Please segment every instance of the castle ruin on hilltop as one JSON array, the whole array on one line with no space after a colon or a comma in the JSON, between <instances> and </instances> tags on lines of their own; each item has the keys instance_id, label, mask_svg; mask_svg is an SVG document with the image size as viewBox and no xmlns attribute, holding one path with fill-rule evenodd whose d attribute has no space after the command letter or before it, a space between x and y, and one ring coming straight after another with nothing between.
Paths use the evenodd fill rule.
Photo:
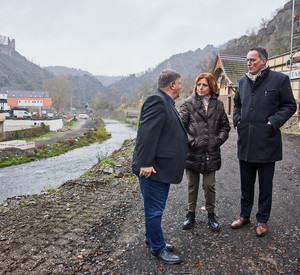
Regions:
<instances>
[{"instance_id":1,"label":"castle ruin on hilltop","mask_svg":"<svg viewBox=\"0 0 300 275\"><path fill-rule=\"evenodd\" d=\"M0 36L0 54L6 54L10 56L11 56L12 52L15 51L15 39L12 39L12 40L8 37L1 35Z\"/></svg>"}]
</instances>

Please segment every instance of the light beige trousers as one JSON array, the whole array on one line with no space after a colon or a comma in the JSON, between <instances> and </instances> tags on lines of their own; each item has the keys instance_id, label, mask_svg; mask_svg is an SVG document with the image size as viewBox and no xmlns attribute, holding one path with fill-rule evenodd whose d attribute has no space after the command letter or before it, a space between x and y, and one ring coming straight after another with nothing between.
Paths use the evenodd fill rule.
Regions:
<instances>
[{"instance_id":1,"label":"light beige trousers","mask_svg":"<svg viewBox=\"0 0 300 275\"><path fill-rule=\"evenodd\" d=\"M203 174L203 182L202 186L204 191L205 203L205 207L208 213L214 213L215 205L215 182L216 184L215 175L215 170L214 172L207 174ZM195 212L197 203L199 186L200 180L200 173L195 172L186 169L186 174L188 182L188 211L191 212Z\"/></svg>"}]
</instances>

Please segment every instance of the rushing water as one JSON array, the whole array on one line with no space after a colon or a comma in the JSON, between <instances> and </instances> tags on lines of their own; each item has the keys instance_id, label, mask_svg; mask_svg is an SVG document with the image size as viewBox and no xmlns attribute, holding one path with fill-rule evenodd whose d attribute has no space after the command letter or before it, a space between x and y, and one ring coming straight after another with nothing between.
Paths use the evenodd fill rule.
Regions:
<instances>
[{"instance_id":1,"label":"rushing water","mask_svg":"<svg viewBox=\"0 0 300 275\"><path fill-rule=\"evenodd\" d=\"M68 180L76 178L81 175L91 167L97 163L99 157L105 157L110 155L115 150L120 148L125 139L134 138L136 137L136 131L131 128L127 125L118 121L105 119L105 123L106 131L111 133L111 138L100 144L96 143L70 151L62 155L42 160L0 169L0 201L2 201L9 197L39 193L43 189L51 187L56 187Z\"/></svg>"}]
</instances>

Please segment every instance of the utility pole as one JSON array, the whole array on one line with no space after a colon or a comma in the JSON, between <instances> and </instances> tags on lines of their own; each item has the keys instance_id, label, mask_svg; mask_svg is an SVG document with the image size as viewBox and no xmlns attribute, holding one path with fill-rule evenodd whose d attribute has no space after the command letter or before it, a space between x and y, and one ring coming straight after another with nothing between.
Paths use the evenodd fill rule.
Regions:
<instances>
[{"instance_id":1,"label":"utility pole","mask_svg":"<svg viewBox=\"0 0 300 275\"><path fill-rule=\"evenodd\" d=\"M294 34L294 18L295 20L294 7L295 5L294 0L293 0L292 5L292 12L291 33L291 37L290 54L290 62L289 75L291 80L292 63L293 57L293 42L294 36L293 38Z\"/></svg>"}]
</instances>

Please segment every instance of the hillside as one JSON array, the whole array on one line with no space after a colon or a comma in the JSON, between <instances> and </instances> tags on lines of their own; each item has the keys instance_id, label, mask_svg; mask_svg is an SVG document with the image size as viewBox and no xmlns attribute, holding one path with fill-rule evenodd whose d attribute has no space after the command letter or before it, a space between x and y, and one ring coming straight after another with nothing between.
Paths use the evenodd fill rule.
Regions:
<instances>
[{"instance_id":1,"label":"hillside","mask_svg":"<svg viewBox=\"0 0 300 275\"><path fill-rule=\"evenodd\" d=\"M170 68L179 71L183 77L182 92L182 97L189 95L196 75L205 71L211 71L217 53L239 55L245 56L250 48L256 46L265 47L269 53L269 57L288 52L290 48L290 35L291 23L292 1L289 1L283 8L277 11L274 17L270 20L262 20L261 27L256 34L253 32L248 35L244 35L237 39L230 40L224 44L217 48L210 45L206 46L203 50L199 49L195 51L191 51L173 56L163 62L150 72L146 72L139 76L133 75L118 82L109 87L117 91L123 91L130 96L139 97L130 99L126 107L134 107L138 106L138 101L148 95L151 90L149 86L155 87L158 74L164 69ZM296 1L295 8L295 12L300 12L300 1Z\"/></svg>"},{"instance_id":2,"label":"hillside","mask_svg":"<svg viewBox=\"0 0 300 275\"><path fill-rule=\"evenodd\" d=\"M182 93L183 97L187 96L191 91L195 77L200 73L204 71L211 71L217 53L240 55L245 55L250 47L257 46L265 47L268 51L270 56L281 54L287 52L290 46L291 10L293 1L289 1L282 9L277 11L276 15L270 20L262 20L261 27L257 33L253 32L247 35L244 35L237 39L230 40L226 43L218 47L208 45L203 49L181 53L174 55L160 63L159 65L140 74L133 74L125 77L121 76L94 76L90 73L79 69L69 68L62 66L54 66L42 68L30 62L16 51L10 56L3 54L0 55L0 87L24 89L41 89L43 80L60 75L64 75L71 81L74 88L73 98L75 107L82 107L87 103L97 108L100 106L103 108L109 106L118 107L122 104L126 107L139 107L140 100L151 94L156 87L156 80L160 72L165 69L173 69L178 71L182 76ZM295 12L300 12L299 7L299 1L296 1Z\"/></svg>"},{"instance_id":3,"label":"hillside","mask_svg":"<svg viewBox=\"0 0 300 275\"><path fill-rule=\"evenodd\" d=\"M43 79L48 79L53 77L52 73L27 60L24 56L20 55L17 51L12 51L11 56L4 54L0 54L0 88L10 89L17 89L36 90L42 88L42 83Z\"/></svg>"},{"instance_id":4,"label":"hillside","mask_svg":"<svg viewBox=\"0 0 300 275\"><path fill-rule=\"evenodd\" d=\"M203 50L199 49L195 51L190 51L172 56L168 59L159 64L157 67L142 74L137 76L138 75L133 74L120 80L120 81L113 84L109 86L109 87L114 94L122 93L123 98L125 96L130 97L136 94L137 90L142 89L146 84L146 86L150 85L155 82L160 72L165 69L172 69L178 71L184 78L194 79L202 70L203 65L207 69L206 65L211 63L215 58L218 51L218 48L213 47L212 45L207 45ZM146 93L149 91L145 91Z\"/></svg>"},{"instance_id":5,"label":"hillside","mask_svg":"<svg viewBox=\"0 0 300 275\"><path fill-rule=\"evenodd\" d=\"M122 79L122 76L95 76L88 72L80 69L70 68L63 66L49 66L44 68L56 76L63 75L69 79L73 85L74 89L73 95L74 99L74 107L83 107L87 103L91 105L95 105L95 101L98 107L100 106L105 107L112 106L117 107L120 102L118 99L121 95L112 93L111 89L105 87ZM101 98L103 102L99 102L99 98ZM103 80L104 84L101 84ZM118 100L114 100L115 97Z\"/></svg>"},{"instance_id":6,"label":"hillside","mask_svg":"<svg viewBox=\"0 0 300 275\"><path fill-rule=\"evenodd\" d=\"M48 67L44 67L44 68L52 73L57 76L60 75L66 75L68 74L74 76L80 76L89 75L94 77L99 81L100 81L102 85L107 86L108 86L122 79L125 76L109 76L97 75L93 75L87 71L84 71L80 69L71 68L63 66L46 66Z\"/></svg>"},{"instance_id":7,"label":"hillside","mask_svg":"<svg viewBox=\"0 0 300 275\"><path fill-rule=\"evenodd\" d=\"M101 98L105 106L109 105L113 105L113 99L109 90L100 83L95 77L90 74L85 74L81 76L79 75L67 75L66 77L70 80L73 85L74 89L73 95L74 99L73 103L75 107L83 107L86 103L90 104L94 104L97 99Z\"/></svg>"},{"instance_id":8,"label":"hillside","mask_svg":"<svg viewBox=\"0 0 300 275\"><path fill-rule=\"evenodd\" d=\"M124 76L111 76L95 75L97 76L93 76L97 79L105 86L108 86L116 82L121 80Z\"/></svg>"},{"instance_id":9,"label":"hillside","mask_svg":"<svg viewBox=\"0 0 300 275\"><path fill-rule=\"evenodd\" d=\"M80 69L71 68L63 66L46 66L48 67L43 67L54 75L56 76L61 75L67 75L67 74L75 76L83 76L87 74L89 75L93 75L87 71L84 71Z\"/></svg>"},{"instance_id":10,"label":"hillside","mask_svg":"<svg viewBox=\"0 0 300 275\"><path fill-rule=\"evenodd\" d=\"M228 41L224 46L224 50L221 52L226 54L241 55L246 55L249 48L259 46L266 48L269 54L269 57L275 56L290 51L291 27L292 1L287 2L284 7L284 8L277 11L276 15L269 21L262 21L261 27L257 33L252 33L248 35L245 35L239 38ZM295 13L300 12L300 1L295 1Z\"/></svg>"}]
</instances>

